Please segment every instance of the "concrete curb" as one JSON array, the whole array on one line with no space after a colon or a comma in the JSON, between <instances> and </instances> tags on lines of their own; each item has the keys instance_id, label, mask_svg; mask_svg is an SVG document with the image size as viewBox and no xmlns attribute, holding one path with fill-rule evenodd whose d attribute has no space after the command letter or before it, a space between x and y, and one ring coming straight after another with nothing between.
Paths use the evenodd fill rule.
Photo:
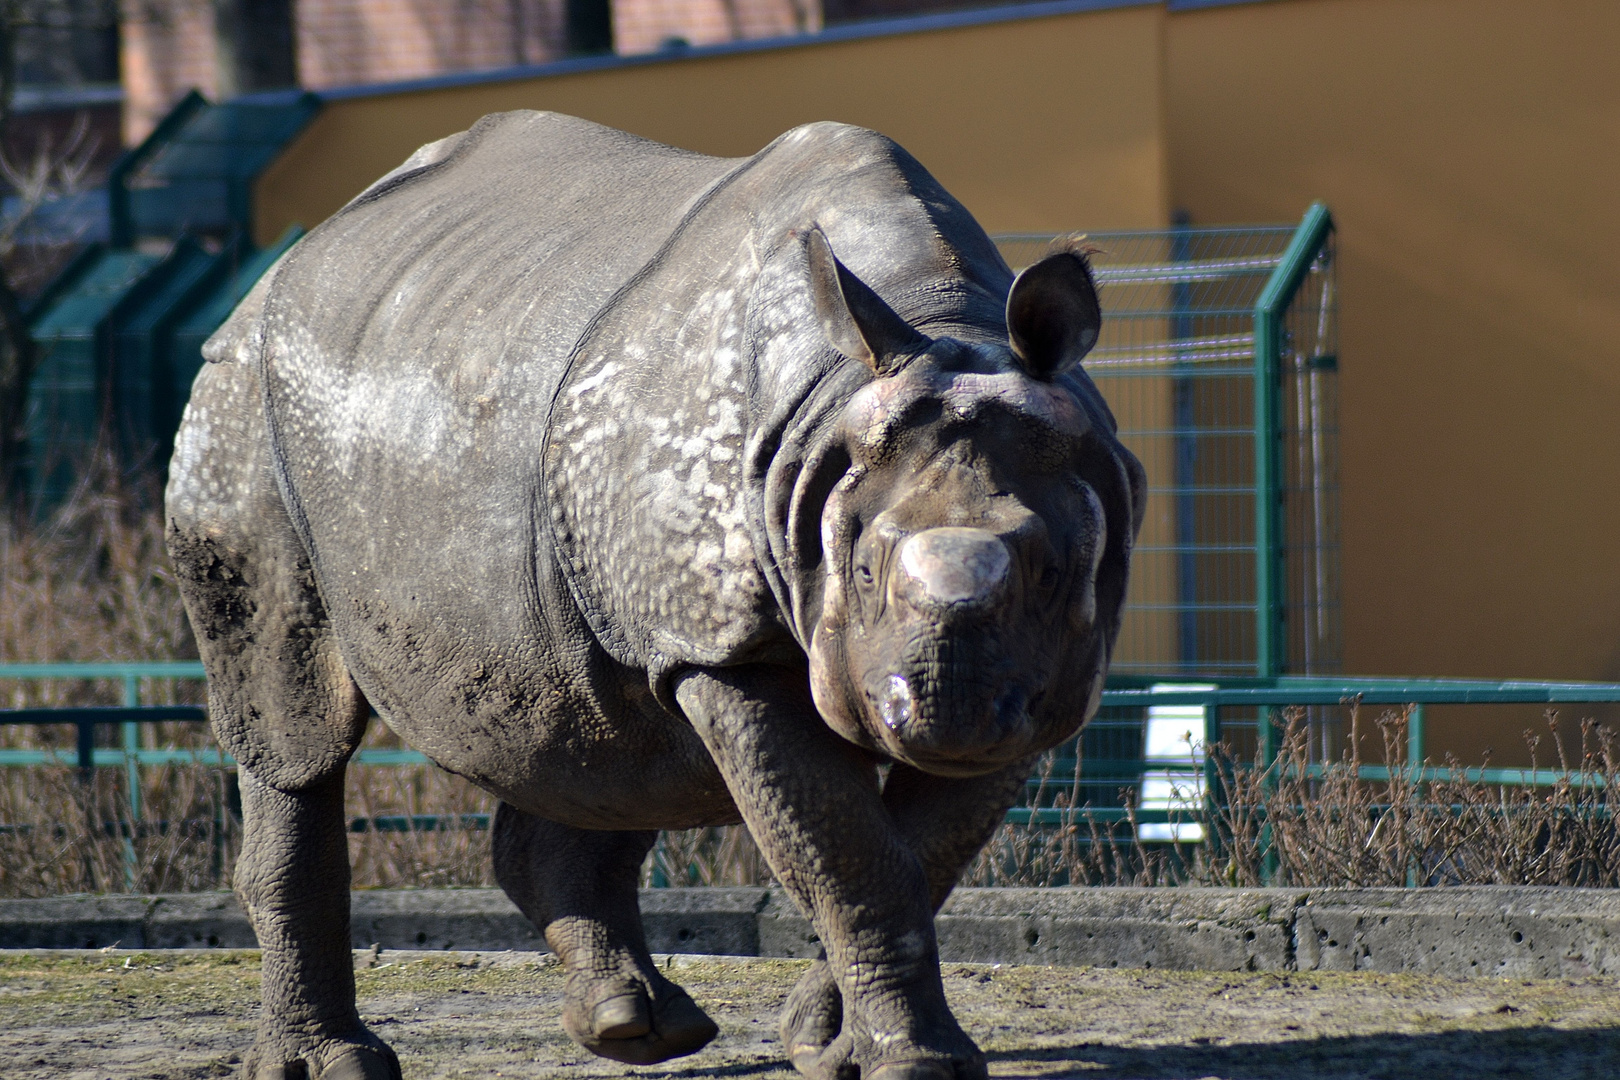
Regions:
<instances>
[{"instance_id":1,"label":"concrete curb","mask_svg":"<svg viewBox=\"0 0 1620 1080\"><path fill-rule=\"evenodd\" d=\"M1545 977L1620 975L1620 891L1517 887L1461 887L1440 889L1224 889L1164 888L960 889L936 920L941 954L945 961L1199 970L1366 970L1462 976ZM0 900L0 949L257 947L253 931L231 893L155 896L77 896L32 900ZM781 892L762 888L644 889L641 904L649 949L656 953L814 958L820 945L809 923ZM361 891L352 895L352 935L355 948L541 952L547 948L541 936L498 889Z\"/></svg>"}]
</instances>

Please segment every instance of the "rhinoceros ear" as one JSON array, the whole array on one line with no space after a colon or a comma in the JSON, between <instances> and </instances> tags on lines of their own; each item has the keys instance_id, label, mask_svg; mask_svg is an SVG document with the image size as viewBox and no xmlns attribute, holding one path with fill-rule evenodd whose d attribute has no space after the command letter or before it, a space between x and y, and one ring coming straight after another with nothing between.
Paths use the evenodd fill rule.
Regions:
<instances>
[{"instance_id":1,"label":"rhinoceros ear","mask_svg":"<svg viewBox=\"0 0 1620 1080\"><path fill-rule=\"evenodd\" d=\"M1090 268L1082 249L1057 251L1023 270L1013 282L1005 311L1011 347L1027 374L1047 381L1077 365L1096 343L1101 327L1100 305Z\"/></svg>"},{"instance_id":2,"label":"rhinoceros ear","mask_svg":"<svg viewBox=\"0 0 1620 1080\"><path fill-rule=\"evenodd\" d=\"M808 258L811 289L820 326L829 343L842 354L865 363L879 376L891 374L904 359L925 349L930 341L892 310L876 293L837 260L825 235L817 224L799 232Z\"/></svg>"}]
</instances>

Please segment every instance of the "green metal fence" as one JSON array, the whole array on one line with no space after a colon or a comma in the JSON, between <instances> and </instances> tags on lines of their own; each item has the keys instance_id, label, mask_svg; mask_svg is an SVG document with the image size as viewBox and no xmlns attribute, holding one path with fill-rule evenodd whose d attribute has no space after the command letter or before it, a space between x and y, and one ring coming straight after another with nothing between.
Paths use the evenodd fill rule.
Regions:
<instances>
[{"instance_id":1,"label":"green metal fence","mask_svg":"<svg viewBox=\"0 0 1620 1080\"><path fill-rule=\"evenodd\" d=\"M1030 781L1030 796L1008 816L1016 824L1057 824L1072 821L1078 806L1098 822L1120 822L1128 815L1121 792L1136 792L1136 805L1128 812L1140 824L1172 829L1150 839L1187 839L1172 830L1205 809L1179 796L1154 798L1147 785L1158 779L1213 793L1215 761L1204 749L1248 737L1268 763L1276 753L1275 742L1263 739L1275 710L1357 704L1410 706L1406 755L1413 778L1428 781L1462 779L1502 786L1549 786L1568 779L1568 771L1545 769L1445 769L1426 765L1424 708L1431 705L1546 705L1620 702L1620 683L1309 677L1252 678L1198 684L1155 682L1123 675L1110 680L1099 714L1080 735L1052 751L1042 777ZM140 704L143 680L204 678L200 663L0 665L0 681L59 679L118 681L123 705L84 708L0 710L0 725L59 725L76 727L75 749L0 749L0 766L69 765L82 769L121 768L128 771L132 821L140 818L138 770L143 766L186 763L227 768L235 763L217 750L178 749L143 745L142 725L165 721L204 721L202 707ZM430 760L415 750L364 748L352 760L357 764L390 766L425 765ZM441 823L424 818L410 823L353 822L351 829L438 828ZM96 746L95 729L115 725L121 737L118 746ZM1364 765L1361 774L1367 780L1388 780L1388 766ZM487 827L481 815L461 815L452 826ZM1053 806L1048 797L1057 791L1076 794L1069 806ZM1170 724L1171 740L1154 730Z\"/></svg>"},{"instance_id":2,"label":"green metal fence","mask_svg":"<svg viewBox=\"0 0 1620 1080\"><path fill-rule=\"evenodd\" d=\"M1331 214L1317 203L1296 227L1196 228L1090 234L1104 320L1101 340L1084 364L1118 418L1121 438L1146 467L1151 495L1144 531L1134 552L1131 593L1113 669L1119 673L1219 677L1331 673L1341 662L1337 448L1335 263ZM1010 265L1017 269L1040 258L1053 238L1046 235L1006 235L995 238Z\"/></svg>"}]
</instances>

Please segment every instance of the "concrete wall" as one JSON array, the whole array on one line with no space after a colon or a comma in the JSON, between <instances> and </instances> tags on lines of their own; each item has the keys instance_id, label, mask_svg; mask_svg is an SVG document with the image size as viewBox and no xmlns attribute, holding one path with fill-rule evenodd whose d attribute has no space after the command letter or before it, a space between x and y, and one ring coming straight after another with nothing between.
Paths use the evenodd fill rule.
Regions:
<instances>
[{"instance_id":1,"label":"concrete wall","mask_svg":"<svg viewBox=\"0 0 1620 1080\"><path fill-rule=\"evenodd\" d=\"M1620 973L1620 901L1614 890L1491 886L1431 888L962 888L954 891L936 921L940 955L946 961L1219 971L1373 971L1498 978L1611 978ZM91 949L252 948L257 943L251 924L230 892L158 896L69 896L38 899L0 899L0 949ZM810 923L781 891L741 887L644 889L639 898L651 952L815 958L821 946ZM370 950L546 951L545 939L497 889L360 890L352 894L352 945Z\"/></svg>"},{"instance_id":2,"label":"concrete wall","mask_svg":"<svg viewBox=\"0 0 1620 1080\"><path fill-rule=\"evenodd\" d=\"M1620 5L1601 0L1288 0L1174 14L1167 26L1167 112L1172 199L1202 223L1284 220L1318 197L1330 203L1339 227L1346 672L1620 680L1620 216ZM1518 758L1524 715L1482 710L1435 718L1433 743L1473 756L1487 744Z\"/></svg>"},{"instance_id":3,"label":"concrete wall","mask_svg":"<svg viewBox=\"0 0 1620 1080\"><path fill-rule=\"evenodd\" d=\"M844 40L807 38L802 45L623 64L572 73L333 99L306 131L261 178L256 191L255 235L264 243L293 221L313 226L423 143L463 129L488 112L519 108L550 109L577 115L674 145L724 156L749 155L797 123L829 119L869 126L895 138L921 161L991 230L1065 230L1080 222L1094 228L1156 227L1167 221L1161 63L1164 11L1154 5Z\"/></svg>"}]
</instances>

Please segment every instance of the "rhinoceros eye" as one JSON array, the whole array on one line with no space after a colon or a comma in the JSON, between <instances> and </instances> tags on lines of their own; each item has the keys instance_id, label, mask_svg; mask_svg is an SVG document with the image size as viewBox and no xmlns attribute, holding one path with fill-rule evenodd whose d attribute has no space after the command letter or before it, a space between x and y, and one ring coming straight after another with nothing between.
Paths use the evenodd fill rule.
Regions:
<instances>
[{"instance_id":1,"label":"rhinoceros eye","mask_svg":"<svg viewBox=\"0 0 1620 1080\"><path fill-rule=\"evenodd\" d=\"M1044 591L1049 592L1057 587L1061 575L1059 569L1054 565L1048 565L1042 572L1039 580L1040 588Z\"/></svg>"},{"instance_id":2,"label":"rhinoceros eye","mask_svg":"<svg viewBox=\"0 0 1620 1080\"><path fill-rule=\"evenodd\" d=\"M874 576L869 566L864 564L856 565L855 572L858 582L864 587L869 587L873 584Z\"/></svg>"}]
</instances>

